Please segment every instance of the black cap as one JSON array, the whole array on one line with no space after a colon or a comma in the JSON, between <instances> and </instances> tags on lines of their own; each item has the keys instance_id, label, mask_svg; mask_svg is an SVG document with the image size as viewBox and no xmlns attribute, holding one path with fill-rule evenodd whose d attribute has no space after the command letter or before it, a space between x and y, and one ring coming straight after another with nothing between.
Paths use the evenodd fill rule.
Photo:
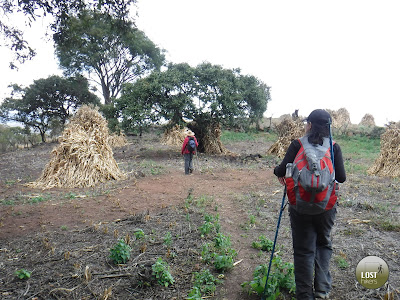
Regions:
<instances>
[{"instance_id":1,"label":"black cap","mask_svg":"<svg viewBox=\"0 0 400 300\"><path fill-rule=\"evenodd\" d=\"M310 114L304 121L306 121L312 123L316 123L322 125L329 124L331 121L331 117L329 113L325 110L321 109L315 109L317 110L313 110Z\"/></svg>"}]
</instances>

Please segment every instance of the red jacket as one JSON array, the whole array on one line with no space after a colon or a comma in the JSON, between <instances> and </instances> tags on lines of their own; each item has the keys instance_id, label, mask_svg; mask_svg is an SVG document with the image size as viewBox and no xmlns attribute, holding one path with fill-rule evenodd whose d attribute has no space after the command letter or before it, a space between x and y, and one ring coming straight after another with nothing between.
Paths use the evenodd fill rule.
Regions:
<instances>
[{"instance_id":1,"label":"red jacket","mask_svg":"<svg viewBox=\"0 0 400 300\"><path fill-rule=\"evenodd\" d=\"M186 148L188 147L186 147L189 140L189 136L187 136L184 141L182 147L181 154L188 154L191 152ZM196 137L193 136L196 146L196 148L198 147L198 143Z\"/></svg>"}]
</instances>

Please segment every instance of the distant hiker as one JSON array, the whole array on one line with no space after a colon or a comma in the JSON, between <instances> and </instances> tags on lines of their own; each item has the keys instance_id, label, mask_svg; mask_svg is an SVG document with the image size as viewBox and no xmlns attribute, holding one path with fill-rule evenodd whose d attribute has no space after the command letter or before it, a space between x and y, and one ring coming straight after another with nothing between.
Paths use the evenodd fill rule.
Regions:
<instances>
[{"instance_id":1,"label":"distant hiker","mask_svg":"<svg viewBox=\"0 0 400 300\"><path fill-rule=\"evenodd\" d=\"M187 175L191 174L193 171L193 156L196 152L197 151L198 143L194 133L190 130L189 130L185 132L186 136L184 141L182 145L182 149L181 152L183 156L184 154L184 160L185 166L184 164L185 174Z\"/></svg>"},{"instance_id":2,"label":"distant hiker","mask_svg":"<svg viewBox=\"0 0 400 300\"><path fill-rule=\"evenodd\" d=\"M343 183L346 178L341 149L337 143L333 143L330 137L330 131L331 117L327 111L320 109L315 109L305 120L305 137L292 141L281 164L273 170L282 185L287 185L287 193L289 201L289 211L292 233L294 256L294 268L296 287L296 300L317 298L328 299L332 284L332 279L329 269L329 265L332 253L331 230L335 222L337 196L334 192L338 182ZM324 180L329 183L318 190L317 186ZM333 160L331 156L331 144L333 144ZM313 167L309 167L310 162ZM306 185L310 187L308 191ZM305 183L301 181L310 181Z\"/></svg>"},{"instance_id":3,"label":"distant hiker","mask_svg":"<svg viewBox=\"0 0 400 300\"><path fill-rule=\"evenodd\" d=\"M291 117L292 115L292 120L297 121L295 120L299 119L299 117L298 113L299 109L296 109L294 113L292 113Z\"/></svg>"}]
</instances>

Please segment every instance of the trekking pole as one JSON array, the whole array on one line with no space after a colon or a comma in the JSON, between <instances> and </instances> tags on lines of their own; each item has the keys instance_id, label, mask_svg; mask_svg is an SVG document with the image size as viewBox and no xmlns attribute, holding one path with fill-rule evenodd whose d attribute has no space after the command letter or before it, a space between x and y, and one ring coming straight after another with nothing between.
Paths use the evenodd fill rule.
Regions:
<instances>
[{"instance_id":1,"label":"trekking pole","mask_svg":"<svg viewBox=\"0 0 400 300\"><path fill-rule=\"evenodd\" d=\"M198 153L197 148L195 154L196 160L195 158L196 164L195 163L196 167L197 171L199 171L199 164Z\"/></svg>"},{"instance_id":2,"label":"trekking pole","mask_svg":"<svg viewBox=\"0 0 400 300\"><path fill-rule=\"evenodd\" d=\"M330 117L329 119L329 123L328 121L329 128L329 132L330 146L331 158L333 166L333 168L335 171L334 156L333 142L332 135L332 122Z\"/></svg>"},{"instance_id":3,"label":"trekking pole","mask_svg":"<svg viewBox=\"0 0 400 300\"><path fill-rule=\"evenodd\" d=\"M285 204L285 200L287 188L285 183L283 198L282 197L282 201L279 216L276 231L273 246L270 259L269 264L265 285L261 300L265 300L266 298L266 293L271 266L276 244L277 239L278 235L278 232L280 225L282 214L283 211L286 205Z\"/></svg>"}]
</instances>

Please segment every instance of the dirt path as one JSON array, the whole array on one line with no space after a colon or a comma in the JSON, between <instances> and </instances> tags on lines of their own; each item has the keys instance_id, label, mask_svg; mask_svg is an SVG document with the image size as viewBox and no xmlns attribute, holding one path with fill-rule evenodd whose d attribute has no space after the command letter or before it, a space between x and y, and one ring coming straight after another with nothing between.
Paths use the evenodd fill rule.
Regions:
<instances>
[{"instance_id":1,"label":"dirt path","mask_svg":"<svg viewBox=\"0 0 400 300\"><path fill-rule=\"evenodd\" d=\"M78 229L99 222L111 221L148 210L154 211L184 202L190 192L195 197L208 196L214 200L213 205L217 206L223 232L230 236L234 247L238 252L238 260L244 259L226 276L224 287L222 291L224 299L246 299L246 295L242 295L240 284L251 277L254 267L249 257L257 251L248 247L251 243L250 238L243 240L242 236L243 230L238 226L245 223L248 218L246 210L237 203L237 199L244 194L253 191L262 189L270 183L273 172L246 170L235 170L198 173L186 177L181 170L170 170L166 174L130 180L124 183L122 187L103 196L80 198L81 190L75 190L73 199L58 196L64 191L57 189L49 190L52 196L51 200L29 205L0 206L1 222L1 228L0 239L13 238L47 230L56 230L62 227L66 227ZM30 195L37 195L40 191L33 191L20 186L19 189Z\"/></svg>"}]
</instances>

